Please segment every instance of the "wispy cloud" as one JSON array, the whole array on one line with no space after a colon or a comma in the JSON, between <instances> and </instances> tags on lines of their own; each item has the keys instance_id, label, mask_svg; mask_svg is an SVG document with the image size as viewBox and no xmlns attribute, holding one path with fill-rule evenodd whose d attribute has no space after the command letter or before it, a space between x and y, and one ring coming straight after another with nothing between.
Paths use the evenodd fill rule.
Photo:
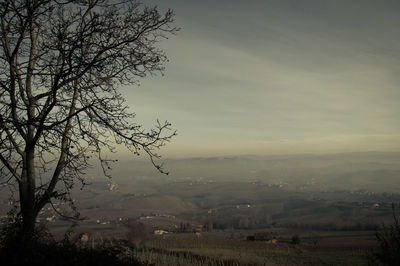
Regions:
<instances>
[{"instance_id":1,"label":"wispy cloud","mask_svg":"<svg viewBox=\"0 0 400 266\"><path fill-rule=\"evenodd\" d=\"M215 153L305 152L313 150L381 150L398 148L400 127L399 88L400 52L397 47L400 40L400 34L392 34L399 24L398 12L400 5L392 1L387 5L374 1L363 1L364 5L346 1L294 1L256 1L258 5L249 5L241 1L218 1L213 4L197 1L188 1L181 5L179 1L172 1L170 5L176 4L176 13L183 12L180 21L183 31L163 45L172 61L167 66L166 76L143 80L141 88L132 88L127 91L129 102L138 115L145 123L158 117L174 122L180 134L170 149L182 154ZM224 10L215 6L226 5Z\"/></svg>"}]
</instances>

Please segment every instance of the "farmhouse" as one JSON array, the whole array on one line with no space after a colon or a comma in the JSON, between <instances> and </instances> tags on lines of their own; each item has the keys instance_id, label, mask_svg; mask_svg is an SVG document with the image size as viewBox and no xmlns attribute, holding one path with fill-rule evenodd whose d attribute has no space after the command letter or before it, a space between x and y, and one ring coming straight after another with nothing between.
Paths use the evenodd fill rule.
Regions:
<instances>
[{"instance_id":1,"label":"farmhouse","mask_svg":"<svg viewBox=\"0 0 400 266\"><path fill-rule=\"evenodd\" d=\"M154 235L163 235L169 233L168 231L160 229L154 230Z\"/></svg>"}]
</instances>

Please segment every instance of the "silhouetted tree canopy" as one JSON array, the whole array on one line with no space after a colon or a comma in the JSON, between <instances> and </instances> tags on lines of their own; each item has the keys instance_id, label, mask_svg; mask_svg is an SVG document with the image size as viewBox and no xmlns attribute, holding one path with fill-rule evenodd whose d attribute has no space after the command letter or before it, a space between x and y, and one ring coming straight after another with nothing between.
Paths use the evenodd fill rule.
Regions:
<instances>
[{"instance_id":1,"label":"silhouetted tree canopy","mask_svg":"<svg viewBox=\"0 0 400 266\"><path fill-rule=\"evenodd\" d=\"M146 7L134 0L0 0L0 20L0 166L1 181L18 187L20 210L24 231L28 234L33 231L35 220L40 210L53 199L69 200L69 192L78 179L84 184L84 171L89 165L89 159L94 156L98 157L106 175L109 161L104 156L104 151L114 151L114 144L122 144L135 154L146 153L158 170L164 171L155 161L159 156L156 151L176 134L170 130L170 123L157 121L154 129L146 130L134 122L135 114L129 111L119 90L122 85L137 84L138 79L152 73L162 72L167 59L163 51L156 47L159 41L176 32L177 28L172 27L173 14L171 10L161 13L155 8Z\"/></svg>"}]
</instances>

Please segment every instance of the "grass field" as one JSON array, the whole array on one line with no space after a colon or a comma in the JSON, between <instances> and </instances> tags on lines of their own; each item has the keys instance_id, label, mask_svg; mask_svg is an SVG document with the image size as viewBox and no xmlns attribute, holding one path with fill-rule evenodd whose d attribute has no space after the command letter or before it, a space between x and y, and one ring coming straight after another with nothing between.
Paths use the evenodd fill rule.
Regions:
<instances>
[{"instance_id":1,"label":"grass field","mask_svg":"<svg viewBox=\"0 0 400 266\"><path fill-rule=\"evenodd\" d=\"M300 245L294 245L290 243L288 239L281 238L282 241L275 244L259 241L246 241L243 237L245 232L236 232L236 235L226 232L213 232L209 233L203 233L199 236L194 234L175 234L157 238L150 239L146 244L146 248L137 253L138 259L146 263L157 265L353 265L367 265L367 255L375 243L372 238L371 233L359 232L358 234L352 233L338 232L328 235L323 232L321 237L317 244L313 244L310 239L304 239Z\"/></svg>"}]
</instances>

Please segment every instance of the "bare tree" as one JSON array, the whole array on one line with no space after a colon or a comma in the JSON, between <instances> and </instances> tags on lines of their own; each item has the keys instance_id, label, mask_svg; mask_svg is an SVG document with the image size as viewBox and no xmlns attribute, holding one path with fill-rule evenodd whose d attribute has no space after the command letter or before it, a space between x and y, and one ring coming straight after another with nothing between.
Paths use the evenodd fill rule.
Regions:
<instances>
[{"instance_id":1,"label":"bare tree","mask_svg":"<svg viewBox=\"0 0 400 266\"><path fill-rule=\"evenodd\" d=\"M164 64L167 59L163 51L156 47L157 42L178 30L171 26L174 14L171 10L161 13L155 8L144 7L135 0L0 0L0 41L0 166L1 182L17 186L23 233L29 236L34 231L36 218L40 210L54 199L66 200L70 198L70 190L77 181L84 183L84 171L89 165L89 159L94 156L98 157L106 175L109 161L104 156L104 151L114 151L114 144L124 145L135 154L143 152L148 155L153 164L163 173L162 167L154 161L160 157L156 151L176 134L170 128L170 123L157 123L154 129L146 130L134 122L135 115L129 111L118 88L122 85L137 84L138 78L164 70Z\"/></svg>"}]
</instances>

